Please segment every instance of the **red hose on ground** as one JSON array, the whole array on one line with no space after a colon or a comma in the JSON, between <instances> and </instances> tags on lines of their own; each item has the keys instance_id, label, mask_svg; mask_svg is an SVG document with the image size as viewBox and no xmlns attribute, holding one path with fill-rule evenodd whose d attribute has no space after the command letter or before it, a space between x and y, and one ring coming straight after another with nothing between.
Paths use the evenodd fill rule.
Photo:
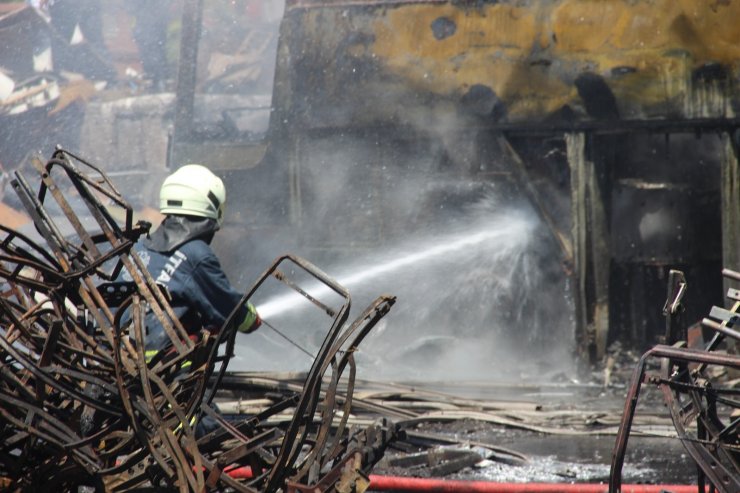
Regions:
<instances>
[{"instance_id":1,"label":"red hose on ground","mask_svg":"<svg viewBox=\"0 0 740 493\"><path fill-rule=\"evenodd\" d=\"M467 481L402 477L395 477L371 475L370 490L414 492L480 493L608 493L608 484L601 484L521 483L500 483L484 481ZM674 493L698 493L698 487L685 485L622 485L621 493L659 493L663 491Z\"/></svg>"},{"instance_id":2,"label":"red hose on ground","mask_svg":"<svg viewBox=\"0 0 740 493\"><path fill-rule=\"evenodd\" d=\"M368 490L377 491L419 492L452 493L608 493L608 484L523 483L500 483L484 481L467 481L370 475L371 482ZM695 485L622 485L621 493L659 493L663 492L678 493L697 493L699 488ZM233 479L248 479L253 477L250 467L243 467L226 471Z\"/></svg>"}]
</instances>

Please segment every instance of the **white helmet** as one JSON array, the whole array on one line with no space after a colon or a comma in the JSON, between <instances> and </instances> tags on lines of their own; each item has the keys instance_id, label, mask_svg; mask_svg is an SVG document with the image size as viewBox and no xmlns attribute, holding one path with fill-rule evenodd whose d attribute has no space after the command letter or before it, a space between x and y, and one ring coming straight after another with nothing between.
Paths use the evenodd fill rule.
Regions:
<instances>
[{"instance_id":1,"label":"white helmet","mask_svg":"<svg viewBox=\"0 0 740 493\"><path fill-rule=\"evenodd\" d=\"M160 213L168 214L191 215L216 219L220 226L223 221L225 206L226 194L223 181L207 168L198 164L188 164L181 167L165 179L160 190Z\"/></svg>"}]
</instances>

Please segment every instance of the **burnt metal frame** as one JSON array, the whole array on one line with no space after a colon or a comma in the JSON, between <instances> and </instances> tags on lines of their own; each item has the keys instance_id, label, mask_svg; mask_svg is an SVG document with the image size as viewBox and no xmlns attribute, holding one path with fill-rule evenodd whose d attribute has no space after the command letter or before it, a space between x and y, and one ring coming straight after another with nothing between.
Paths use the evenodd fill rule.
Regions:
<instances>
[{"instance_id":1,"label":"burnt metal frame","mask_svg":"<svg viewBox=\"0 0 740 493\"><path fill-rule=\"evenodd\" d=\"M713 310L711 316L716 317L719 311L726 317L720 322L705 318L701 325L715 331L715 335L703 350L684 347L686 342L678 339L679 330L674 325L676 317L681 308L681 298L685 292L685 281L682 273L673 270L669 279L669 296L664 309L667 318L666 329L666 341L674 345L657 345L645 353L640 359L633 372L612 457L609 487L609 493L621 493L621 476L629 437L642 385L649 383L658 387L669 410L678 437L697 466L698 477L697 492L704 493L707 480L712 488L724 493L740 492L740 471L739 420L730 414L728 424L723 423L718 411L718 403L732 410L740 409L740 401L724 397L738 395L738 391L715 385L705 371L710 365L740 370L740 356L715 352L721 343L729 338L734 341L740 340L740 333L730 328L737 320L740 302L735 303L732 310ZM647 362L657 358L661 364L660 373L647 373ZM722 275L740 281L740 274L726 269ZM696 432L692 433L688 427L696 424Z\"/></svg>"},{"instance_id":2,"label":"burnt metal frame","mask_svg":"<svg viewBox=\"0 0 740 493\"><path fill-rule=\"evenodd\" d=\"M278 258L243 297L243 303L271 276L301 294L332 318L331 327L305 381L302 391L257 415L232 425L209 408L233 353L236 330L229 319L215 337L204 333L192 338L179 323L165 297L131 247L148 229L148 224L132 225L132 210L101 171L73 154L59 148L46 165L34 163L42 185L37 196L19 172L12 183L42 237L51 249L51 254L31 239L8 228L0 228L0 405L0 478L16 487L51 492L86 483L112 491L159 489L186 491L230 489L237 491L332 490L338 482L359 484L397 432L393 424L383 421L362 430L346 431L356 371L353 354L362 340L396 301L391 295L380 297L346 328L350 303L349 292L306 260L289 255ZM342 307L334 311L304 291L279 268L287 264L302 269L343 298ZM173 347L147 363L144 354L144 311L150 308L165 326ZM109 304L97 281L114 279L123 268L132 275L134 289L128 298ZM61 178L76 192L103 233L90 234L66 197ZM65 237L44 203L52 196L77 238ZM205 413L221 424L217 430L195 441L194 420ZM98 197L103 196L125 210L124 226L118 225ZM285 430L268 424L268 418L290 409L294 416ZM228 469L250 465L255 476L248 480L230 477ZM339 396L336 389L348 365L347 394ZM92 179L78 167L87 167L99 175ZM125 310L132 312L131 322L122 323ZM183 363L191 361L191 369L183 371Z\"/></svg>"}]
</instances>

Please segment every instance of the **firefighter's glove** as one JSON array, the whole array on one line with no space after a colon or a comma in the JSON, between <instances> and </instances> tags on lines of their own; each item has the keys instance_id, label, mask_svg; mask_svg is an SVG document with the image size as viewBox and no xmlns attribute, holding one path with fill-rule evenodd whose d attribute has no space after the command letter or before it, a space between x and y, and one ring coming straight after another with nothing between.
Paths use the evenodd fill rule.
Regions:
<instances>
[{"instance_id":1,"label":"firefighter's glove","mask_svg":"<svg viewBox=\"0 0 740 493\"><path fill-rule=\"evenodd\" d=\"M259 328L262 322L257 311L255 307L251 302L246 302L247 313L244 319L237 329L240 332L245 333L249 333L253 332Z\"/></svg>"}]
</instances>

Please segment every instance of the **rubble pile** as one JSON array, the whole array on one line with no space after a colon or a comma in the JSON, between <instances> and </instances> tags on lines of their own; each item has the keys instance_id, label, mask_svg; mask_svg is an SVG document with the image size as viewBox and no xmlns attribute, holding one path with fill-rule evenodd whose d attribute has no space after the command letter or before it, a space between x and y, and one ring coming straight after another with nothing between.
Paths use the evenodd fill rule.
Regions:
<instances>
[{"instance_id":1,"label":"rubble pile","mask_svg":"<svg viewBox=\"0 0 740 493\"><path fill-rule=\"evenodd\" d=\"M621 476L628 441L637 412L638 399L642 386L650 383L658 388L669 411L676 435L697 466L699 491L704 491L706 485L710 486L710 490L728 493L740 491L740 468L738 464L740 436L740 402L737 398L738 390L727 374L740 368L740 357L732 353L740 335L733 327L737 322L740 309L740 290L729 288L726 295L731 304L730 310L714 305L708 317L702 320L701 325L712 336L706 344L702 343L703 336L697 334L698 326L683 327L680 320L683 309L682 301L687 289L686 279L682 271L670 271L668 285L668 297L663 310L666 320L664 344L657 345L642 355L635 366L629 386L612 459L609 492L621 492ZM725 268L722 275L729 281L740 281L740 273Z\"/></svg>"},{"instance_id":2,"label":"rubble pile","mask_svg":"<svg viewBox=\"0 0 740 493\"><path fill-rule=\"evenodd\" d=\"M47 163L34 162L40 184L36 193L22 173L16 172L11 183L44 242L39 242L0 224L0 482L9 491L70 491L82 485L110 491L176 490L181 491L273 491L332 490L337 483L360 481L380 457L397 429L385 420L349 431L347 425L355 373L353 351L395 302L394 297L380 296L353 322L346 325L351 298L346 290L305 260L291 256L279 257L244 296L244 302L270 277L286 284L328 313L330 329L302 385L279 402L246 419L227 422L212 404L233 352L235 333L228 320L219 333L188 334L174 315L166 297L131 250L136 240L150 228L148 223L133 224L131 208L100 169L59 148ZM144 312L152 309L167 332L172 347L147 363L144 353ZM341 305L330 310L291 281L290 273L303 270L341 297ZM206 418L218 423L214 431L196 439L195 426ZM270 418L278 413L291 415L287 422L276 427ZM133 282L111 283L123 269ZM341 400L335 396L340 378L348 387ZM124 312L132 314L129 322L122 322Z\"/></svg>"}]
</instances>

